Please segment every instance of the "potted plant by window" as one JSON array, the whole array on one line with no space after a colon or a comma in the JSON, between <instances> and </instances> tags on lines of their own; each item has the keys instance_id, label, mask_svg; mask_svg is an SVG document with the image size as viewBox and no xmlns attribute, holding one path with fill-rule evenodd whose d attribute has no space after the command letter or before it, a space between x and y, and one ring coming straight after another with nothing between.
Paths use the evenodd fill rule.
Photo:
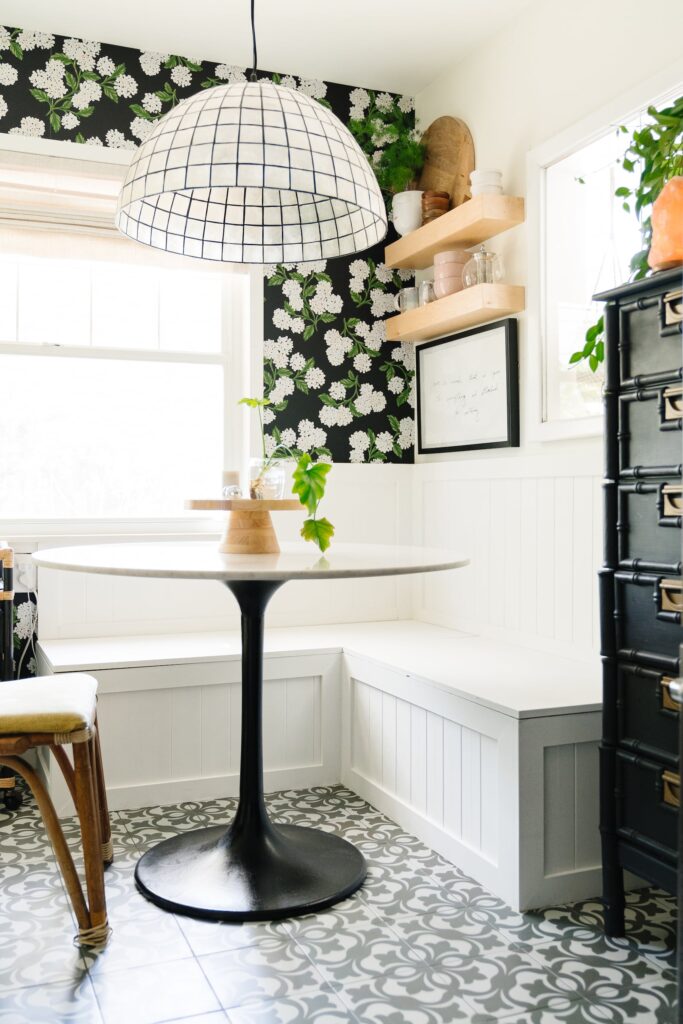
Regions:
<instances>
[{"instance_id":1,"label":"potted plant by window","mask_svg":"<svg viewBox=\"0 0 683 1024\"><path fill-rule=\"evenodd\" d=\"M631 259L631 280L640 280L651 271L677 265L683 255L681 220L683 213L683 96L661 109L648 108L649 122L634 131L622 160L622 166L627 172L637 174L637 183L631 188L622 185L614 192L629 213L632 208L640 223L642 247ZM594 373L604 360L604 320L602 316L587 330L583 347L571 355L570 364L587 363ZM658 237L653 238L653 224ZM623 125L620 131L627 133Z\"/></svg>"}]
</instances>

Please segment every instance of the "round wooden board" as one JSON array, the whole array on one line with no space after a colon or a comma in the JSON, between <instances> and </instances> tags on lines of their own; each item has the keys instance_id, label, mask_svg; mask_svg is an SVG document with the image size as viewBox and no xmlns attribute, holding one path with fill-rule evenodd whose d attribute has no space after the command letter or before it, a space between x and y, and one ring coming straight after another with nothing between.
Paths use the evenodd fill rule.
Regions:
<instances>
[{"instance_id":1,"label":"round wooden board","mask_svg":"<svg viewBox=\"0 0 683 1024\"><path fill-rule=\"evenodd\" d=\"M427 129L421 138L427 149L425 164L423 168L418 187L422 190L432 190L447 191L450 196L450 209L460 205L469 197L469 176L474 167L474 146L472 137L468 127L462 120L451 116L443 116L436 119Z\"/></svg>"}]
</instances>

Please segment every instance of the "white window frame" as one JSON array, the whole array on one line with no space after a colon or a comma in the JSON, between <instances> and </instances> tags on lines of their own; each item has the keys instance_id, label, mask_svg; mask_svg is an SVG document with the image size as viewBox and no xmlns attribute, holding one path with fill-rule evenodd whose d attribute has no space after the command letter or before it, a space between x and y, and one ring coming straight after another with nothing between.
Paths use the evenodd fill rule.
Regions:
<instances>
[{"instance_id":1,"label":"white window frame","mask_svg":"<svg viewBox=\"0 0 683 1024\"><path fill-rule=\"evenodd\" d=\"M530 442L543 442L597 436L603 433L602 414L573 420L545 420L547 367L548 354L545 333L546 316L545 247L546 219L546 176L548 167L602 137L610 128L628 121L646 106L666 96L683 81L683 58L624 93L579 122L532 150L527 158L528 306L527 320L529 401L528 405L527 437Z\"/></svg>"},{"instance_id":2,"label":"white window frame","mask_svg":"<svg viewBox=\"0 0 683 1024\"><path fill-rule=\"evenodd\" d=\"M208 363L220 363L223 368L225 405L224 428L224 468L239 467L245 474L251 450L257 440L250 433L251 426L246 408L237 405L243 395L260 394L263 380L263 275L260 267L231 266L223 281L224 315L221 352L217 355L164 353L117 349L99 349L20 343L0 343L0 354L38 354L58 358L86 355L90 358ZM5 538L19 551L30 551L39 543L68 541L74 543L96 537L97 539L177 537L219 535L221 527L216 516L199 516L194 513L165 518L140 518L0 519L0 537ZM0 161L3 151L73 160L83 164L101 164L123 177L135 151L110 149L54 140L37 139L0 133Z\"/></svg>"}]
</instances>

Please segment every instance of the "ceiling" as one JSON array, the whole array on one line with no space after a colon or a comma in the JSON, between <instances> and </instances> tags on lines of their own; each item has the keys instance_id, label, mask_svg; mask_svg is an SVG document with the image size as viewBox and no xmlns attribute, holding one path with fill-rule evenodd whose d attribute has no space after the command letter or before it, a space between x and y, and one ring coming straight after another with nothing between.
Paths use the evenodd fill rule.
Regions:
<instances>
[{"instance_id":1,"label":"ceiling","mask_svg":"<svg viewBox=\"0 0 683 1024\"><path fill-rule=\"evenodd\" d=\"M256 0L259 64L263 69L414 95L484 40L515 19L531 0L432 0L423 8L412 0ZM0 0L0 25L26 28L244 66L252 64L248 0L115 0Z\"/></svg>"}]
</instances>

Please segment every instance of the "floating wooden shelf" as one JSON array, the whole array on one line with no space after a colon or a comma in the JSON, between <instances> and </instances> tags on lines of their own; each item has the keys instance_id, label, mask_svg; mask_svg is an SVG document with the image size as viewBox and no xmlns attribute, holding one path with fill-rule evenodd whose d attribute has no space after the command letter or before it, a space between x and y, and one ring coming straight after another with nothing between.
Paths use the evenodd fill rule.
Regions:
<instances>
[{"instance_id":1,"label":"floating wooden shelf","mask_svg":"<svg viewBox=\"0 0 683 1024\"><path fill-rule=\"evenodd\" d=\"M469 200L428 224L411 232L387 247L385 251L385 263L392 268L423 269L432 265L434 254L451 248L469 248L479 244L504 231L524 222L524 198L499 195L481 195Z\"/></svg>"},{"instance_id":2,"label":"floating wooden shelf","mask_svg":"<svg viewBox=\"0 0 683 1024\"><path fill-rule=\"evenodd\" d=\"M521 286L501 284L480 284L385 320L387 341L424 341L521 312L525 306L525 289Z\"/></svg>"}]
</instances>

